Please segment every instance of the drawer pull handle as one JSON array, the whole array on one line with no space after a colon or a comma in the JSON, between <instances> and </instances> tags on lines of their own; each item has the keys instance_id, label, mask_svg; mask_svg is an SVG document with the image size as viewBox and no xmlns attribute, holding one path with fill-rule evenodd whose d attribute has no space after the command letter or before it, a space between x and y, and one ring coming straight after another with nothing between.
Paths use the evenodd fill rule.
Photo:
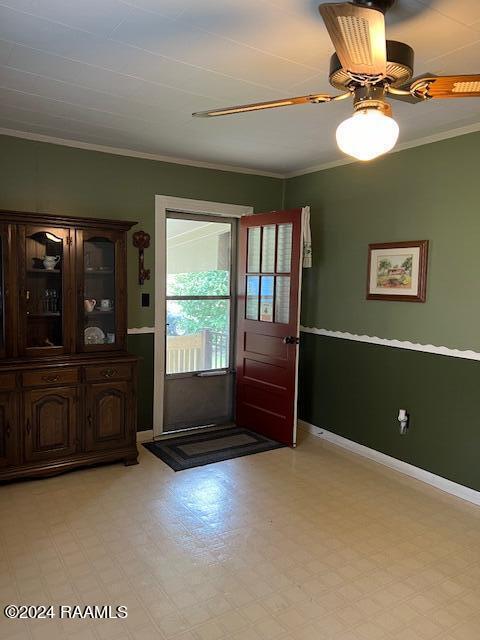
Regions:
<instances>
[{"instance_id":1,"label":"drawer pull handle","mask_svg":"<svg viewBox=\"0 0 480 640\"><path fill-rule=\"evenodd\" d=\"M26 427L27 433L28 434L30 435L31 429L30 419L27 419Z\"/></svg>"},{"instance_id":2,"label":"drawer pull handle","mask_svg":"<svg viewBox=\"0 0 480 640\"><path fill-rule=\"evenodd\" d=\"M88 426L90 430L92 427L92 417L91 412L89 412L87 418Z\"/></svg>"},{"instance_id":3,"label":"drawer pull handle","mask_svg":"<svg viewBox=\"0 0 480 640\"><path fill-rule=\"evenodd\" d=\"M51 383L58 382L60 378L59 375L44 375L42 379L46 382Z\"/></svg>"},{"instance_id":4,"label":"drawer pull handle","mask_svg":"<svg viewBox=\"0 0 480 640\"><path fill-rule=\"evenodd\" d=\"M117 373L115 369L111 368L106 368L108 369L104 369L101 373L105 378L110 378L114 376Z\"/></svg>"}]
</instances>

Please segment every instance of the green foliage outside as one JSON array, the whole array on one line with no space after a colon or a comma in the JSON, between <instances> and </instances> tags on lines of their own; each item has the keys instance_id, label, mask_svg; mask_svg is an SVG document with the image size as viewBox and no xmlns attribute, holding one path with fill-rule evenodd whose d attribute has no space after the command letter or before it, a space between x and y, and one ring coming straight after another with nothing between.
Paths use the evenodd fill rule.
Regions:
<instances>
[{"instance_id":1,"label":"green foliage outside","mask_svg":"<svg viewBox=\"0 0 480 640\"><path fill-rule=\"evenodd\" d=\"M168 333L172 335L194 334L206 329L219 332L227 332L229 320L228 300L182 300L180 301L169 302L167 315ZM168 295L184 296L193 295L229 295L229 271L208 271L204 272L172 274L168 279Z\"/></svg>"}]
</instances>

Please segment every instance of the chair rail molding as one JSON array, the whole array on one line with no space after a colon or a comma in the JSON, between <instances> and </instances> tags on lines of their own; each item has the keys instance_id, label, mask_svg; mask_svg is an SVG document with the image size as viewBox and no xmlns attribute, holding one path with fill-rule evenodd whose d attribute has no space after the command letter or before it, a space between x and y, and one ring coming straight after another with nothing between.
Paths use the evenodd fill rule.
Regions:
<instances>
[{"instance_id":1,"label":"chair rail molding","mask_svg":"<svg viewBox=\"0 0 480 640\"><path fill-rule=\"evenodd\" d=\"M129 336L130 335L149 334L154 333L155 329L155 327L148 327L144 326L146 327L138 327L128 328L127 332Z\"/></svg>"},{"instance_id":2,"label":"chair rail molding","mask_svg":"<svg viewBox=\"0 0 480 640\"><path fill-rule=\"evenodd\" d=\"M423 344L393 339L381 338L375 336L361 335L345 332L313 327L301 326L300 330L305 333L359 342L409 350L457 358L480 361L480 353L472 350L463 350L441 346L437 346L430 344Z\"/></svg>"}]
</instances>

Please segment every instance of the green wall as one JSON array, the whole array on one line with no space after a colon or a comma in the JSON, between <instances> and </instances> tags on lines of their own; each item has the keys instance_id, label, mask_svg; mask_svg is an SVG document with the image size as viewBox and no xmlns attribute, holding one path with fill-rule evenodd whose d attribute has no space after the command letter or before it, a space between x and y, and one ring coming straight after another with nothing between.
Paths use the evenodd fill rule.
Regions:
<instances>
[{"instance_id":1,"label":"green wall","mask_svg":"<svg viewBox=\"0 0 480 640\"><path fill-rule=\"evenodd\" d=\"M139 379L138 392L138 431L151 429L153 425L153 404L154 382L154 333L148 333L146 334L136 334L128 335L127 343L127 347L130 352L136 354L139 358L139 371L138 375Z\"/></svg>"},{"instance_id":2,"label":"green wall","mask_svg":"<svg viewBox=\"0 0 480 640\"><path fill-rule=\"evenodd\" d=\"M139 223L131 232L142 229L150 233L153 242L145 254L146 267L152 269L152 278L141 288L137 282L138 251L128 242L129 285L129 304L128 317L129 327L153 326L154 322L154 263L154 199L156 194L252 206L256 212L281 208L282 201L282 180L268 177L215 170L109 154L5 136L0 136L0 208L106 218L130 219ZM140 292L151 293L151 307L146 309L140 306Z\"/></svg>"},{"instance_id":3,"label":"green wall","mask_svg":"<svg viewBox=\"0 0 480 640\"><path fill-rule=\"evenodd\" d=\"M480 490L480 428L478 414L478 402L480 383L480 366L479 362L303 333L301 344L301 381L299 399L299 416L311 423L416 466L474 489ZM397 418L399 408L407 408L411 416L409 432L406 436L400 436Z\"/></svg>"},{"instance_id":4,"label":"green wall","mask_svg":"<svg viewBox=\"0 0 480 640\"><path fill-rule=\"evenodd\" d=\"M313 269L304 272L302 324L309 326L456 348L480 350L480 333L478 326L480 307L479 243L480 239L480 180L478 174L478 161L480 150L480 133L475 133L391 154L371 163L355 163L290 179L287 184L286 206L312 205ZM423 304L365 300L367 253L368 243L428 239L430 247L427 301Z\"/></svg>"},{"instance_id":5,"label":"green wall","mask_svg":"<svg viewBox=\"0 0 480 640\"><path fill-rule=\"evenodd\" d=\"M480 181L478 177L480 133L475 133L391 154L372 163L346 165L290 179L286 190L286 206L312 205L313 269L304 271L302 322L304 326L378 337L480 351ZM480 442L479 406L480 362L416 352L305 333L302 339L300 417L316 425L450 479L480 490L480 466L477 461ZM425 304L365 300L368 243L429 239L430 245L427 299ZM399 407L411 413L411 428L407 436L399 436L397 417Z\"/></svg>"},{"instance_id":6,"label":"green wall","mask_svg":"<svg viewBox=\"0 0 480 640\"><path fill-rule=\"evenodd\" d=\"M253 206L256 212L281 208L283 194L283 181L275 178L202 168L109 154L0 135L0 208L22 211L38 211L59 214L134 220L139 223L131 232L141 228L151 234L152 244L145 254L146 267L152 269L152 278L141 288L137 281L138 252L128 242L128 291L129 295L128 328L154 326L154 199L157 194ZM143 358L140 370L139 391L139 429L152 427L153 373L153 335L130 335L128 343L131 351ZM151 304L149 308L140 307L141 292L151 293Z\"/></svg>"}]
</instances>

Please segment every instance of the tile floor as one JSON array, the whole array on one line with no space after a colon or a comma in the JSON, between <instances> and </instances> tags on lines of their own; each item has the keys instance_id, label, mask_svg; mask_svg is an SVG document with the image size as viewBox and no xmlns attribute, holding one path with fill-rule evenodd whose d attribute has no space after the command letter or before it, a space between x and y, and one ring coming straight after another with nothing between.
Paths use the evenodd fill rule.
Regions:
<instances>
[{"instance_id":1,"label":"tile floor","mask_svg":"<svg viewBox=\"0 0 480 640\"><path fill-rule=\"evenodd\" d=\"M196 469L175 473L141 446L140 465L127 468L119 464L75 472L54 478L0 487L0 603L33 604L95 604L128 605L129 615L126 620L75 621L71 620L7 621L0 612L0 639L154 640L480 640L480 509L304 434L297 450L282 449Z\"/></svg>"}]
</instances>

